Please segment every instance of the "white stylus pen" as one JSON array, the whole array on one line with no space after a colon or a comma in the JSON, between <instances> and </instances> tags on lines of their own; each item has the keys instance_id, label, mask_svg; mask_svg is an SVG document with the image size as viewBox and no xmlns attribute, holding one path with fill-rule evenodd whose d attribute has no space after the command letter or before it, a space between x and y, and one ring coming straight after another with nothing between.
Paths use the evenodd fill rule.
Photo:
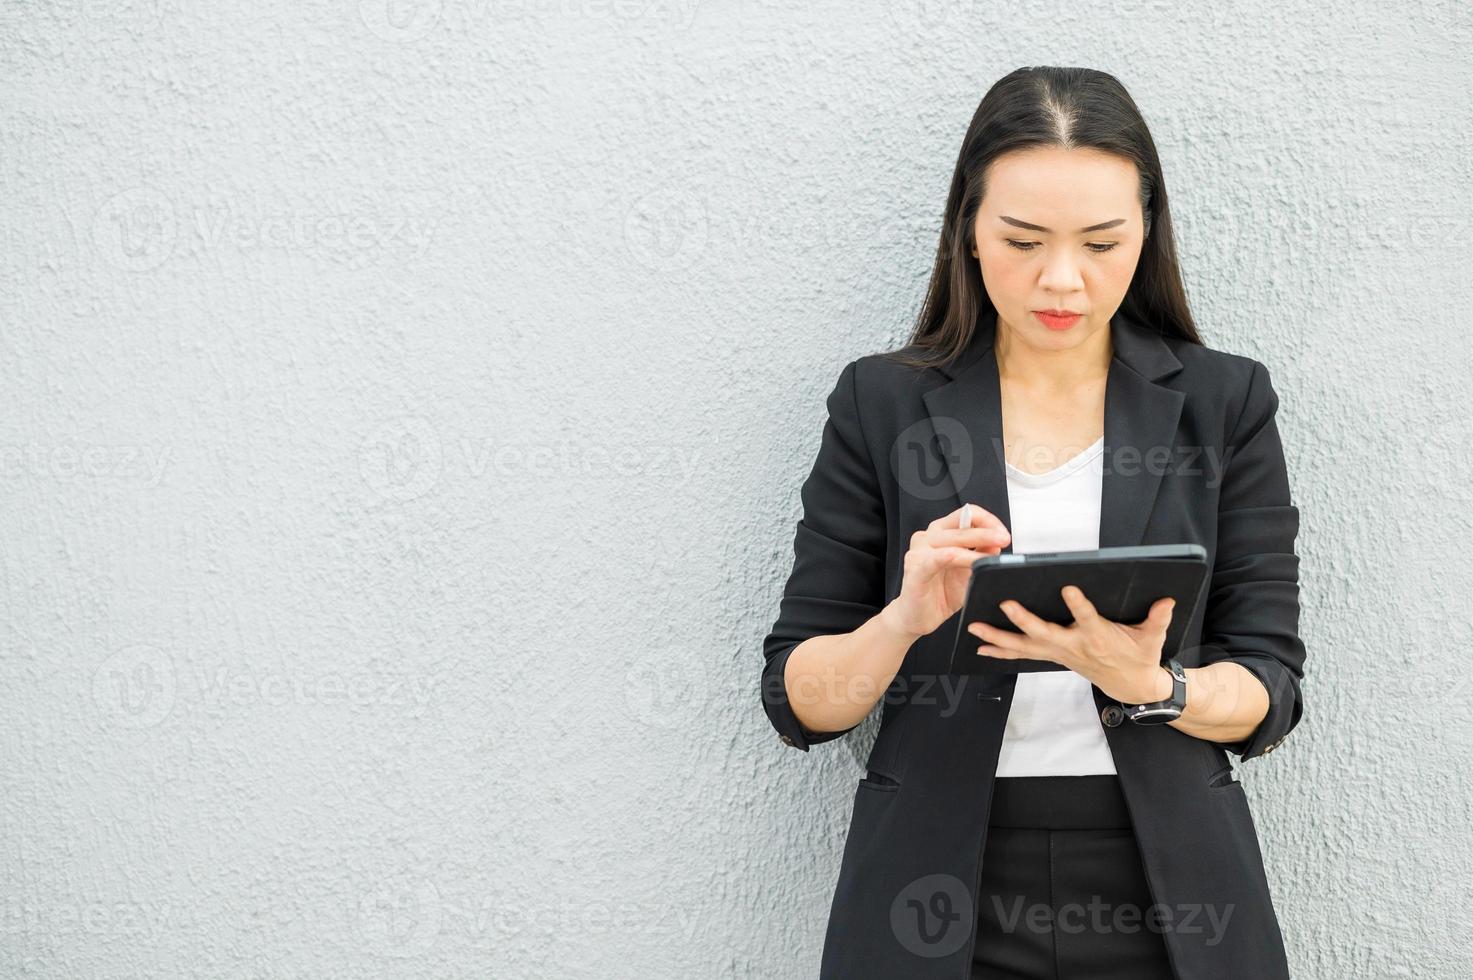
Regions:
<instances>
[{"instance_id":1,"label":"white stylus pen","mask_svg":"<svg viewBox=\"0 0 1473 980\"><path fill-rule=\"evenodd\" d=\"M966 529L970 528L970 503L965 503L960 516L960 529Z\"/></svg>"}]
</instances>

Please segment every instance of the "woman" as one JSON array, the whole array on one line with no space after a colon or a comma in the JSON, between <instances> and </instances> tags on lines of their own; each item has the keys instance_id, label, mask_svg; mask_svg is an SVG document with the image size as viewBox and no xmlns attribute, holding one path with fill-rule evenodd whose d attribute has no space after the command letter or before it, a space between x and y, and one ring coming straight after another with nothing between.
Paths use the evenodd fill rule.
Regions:
<instances>
[{"instance_id":1,"label":"woman","mask_svg":"<svg viewBox=\"0 0 1473 980\"><path fill-rule=\"evenodd\" d=\"M847 363L831 394L818 459L803 486L793 568L765 648L764 707L784 743L803 749L849 732L882 700L881 725L858 787L822 956L822 978L1287 978L1286 957L1247 800L1226 752L1251 760L1273 750L1301 720L1304 647L1298 634L1298 509L1292 504L1268 370L1254 359L1206 348L1197 335L1180 280L1162 169L1145 122L1113 76L1085 69L1032 68L1011 72L985 95L966 133L952 182L929 293L907 347ZM1075 622L1061 627L1002 602L1018 633L967 623L980 658L1049 660L1067 669L1043 672L948 673L971 563L985 554L1192 542L1207 549L1212 581L1173 659L1160 663L1171 602L1160 599L1140 623L1111 623L1075 588L1063 590Z\"/></svg>"}]
</instances>

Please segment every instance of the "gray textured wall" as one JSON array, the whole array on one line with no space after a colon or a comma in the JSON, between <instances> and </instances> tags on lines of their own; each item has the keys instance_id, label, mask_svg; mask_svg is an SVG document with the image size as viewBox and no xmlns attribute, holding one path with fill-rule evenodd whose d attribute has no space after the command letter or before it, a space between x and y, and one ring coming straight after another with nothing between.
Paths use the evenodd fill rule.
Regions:
<instances>
[{"instance_id":1,"label":"gray textured wall","mask_svg":"<svg viewBox=\"0 0 1473 980\"><path fill-rule=\"evenodd\" d=\"M1473 970L1469 915L1470 479L1470 8L1457 2L1197 5L1133 2L1089 14L1068 3L779 4L765 0L592 0L186 4L176 0L39 0L0 7L0 341L3 646L0 651L0 977L813 977L865 731L804 756L779 744L756 699L760 646L788 568L799 484L816 452L825 396L844 361L900 342L917 302L960 136L985 87L1021 63L1091 64L1119 74L1152 122L1173 193L1189 290L1210 345L1263 359L1273 371L1302 526L1308 718L1281 751L1244 769L1298 978L1467 977Z\"/></svg>"}]
</instances>

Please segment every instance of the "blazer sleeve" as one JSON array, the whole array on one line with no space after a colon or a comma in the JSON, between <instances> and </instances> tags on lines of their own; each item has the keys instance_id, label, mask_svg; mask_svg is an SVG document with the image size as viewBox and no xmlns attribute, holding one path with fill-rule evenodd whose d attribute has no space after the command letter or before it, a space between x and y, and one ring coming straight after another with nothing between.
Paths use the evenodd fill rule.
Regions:
<instances>
[{"instance_id":1,"label":"blazer sleeve","mask_svg":"<svg viewBox=\"0 0 1473 980\"><path fill-rule=\"evenodd\" d=\"M784 680L785 664L799 643L814 636L851 632L880 611L884 606L885 510L875 466L862 433L856 388L857 360L845 365L827 399L828 415L815 462L801 489L802 514L793 540L793 565L780 601L777 620L763 642L762 697L767 716L785 744L807 751L810 745L836 739L858 725L840 731L810 732L803 728L792 710Z\"/></svg>"},{"instance_id":2,"label":"blazer sleeve","mask_svg":"<svg viewBox=\"0 0 1473 980\"><path fill-rule=\"evenodd\" d=\"M1297 725L1303 714L1302 684L1306 651L1299 634L1299 560L1294 550L1300 516L1291 499L1284 454L1275 418L1278 402L1267 368L1255 361L1240 417L1227 441L1219 499L1217 547L1203 629L1204 664L1226 660L1241 664L1263 684L1271 700L1269 710L1257 728L1245 741L1219 744L1245 761L1274 750Z\"/></svg>"}]
</instances>

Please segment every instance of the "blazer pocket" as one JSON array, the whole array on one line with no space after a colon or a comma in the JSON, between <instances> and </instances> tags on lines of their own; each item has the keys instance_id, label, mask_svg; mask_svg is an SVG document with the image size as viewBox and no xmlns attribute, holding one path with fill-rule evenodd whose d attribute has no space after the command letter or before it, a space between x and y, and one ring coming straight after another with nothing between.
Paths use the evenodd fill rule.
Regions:
<instances>
[{"instance_id":1,"label":"blazer pocket","mask_svg":"<svg viewBox=\"0 0 1473 980\"><path fill-rule=\"evenodd\" d=\"M1207 779L1208 788L1218 789L1233 786L1242 787L1232 764L1218 770Z\"/></svg>"},{"instance_id":2,"label":"blazer pocket","mask_svg":"<svg viewBox=\"0 0 1473 980\"><path fill-rule=\"evenodd\" d=\"M888 774L873 770L869 770L864 778L860 779L858 785L862 788L890 792L896 791L901 787L898 779Z\"/></svg>"}]
</instances>

